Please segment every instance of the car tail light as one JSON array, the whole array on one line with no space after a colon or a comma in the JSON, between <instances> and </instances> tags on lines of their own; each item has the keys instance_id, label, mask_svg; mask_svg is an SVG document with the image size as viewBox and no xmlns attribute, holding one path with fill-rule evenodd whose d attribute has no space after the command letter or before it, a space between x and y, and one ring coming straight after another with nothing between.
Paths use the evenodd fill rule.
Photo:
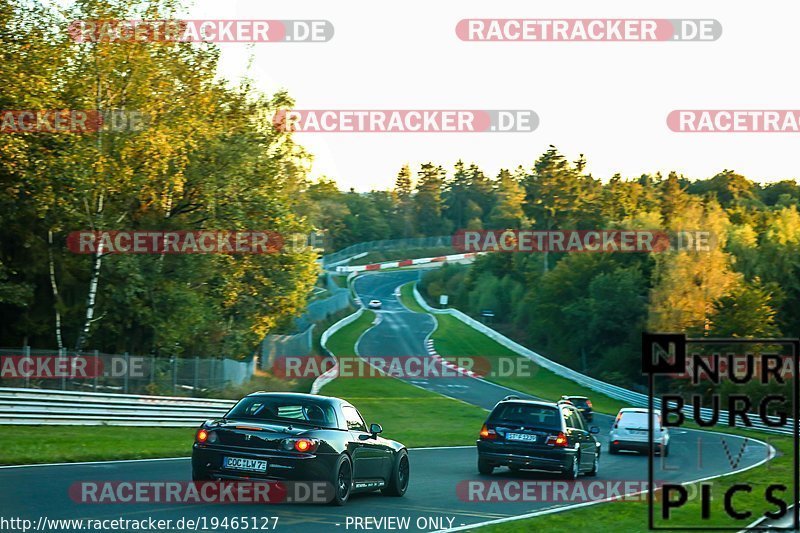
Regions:
<instances>
[{"instance_id":1,"label":"car tail light","mask_svg":"<svg viewBox=\"0 0 800 533\"><path fill-rule=\"evenodd\" d=\"M316 444L312 441L308 439L299 439L294 443L294 447L296 451L307 453L313 452L316 448Z\"/></svg>"},{"instance_id":2,"label":"car tail light","mask_svg":"<svg viewBox=\"0 0 800 533\"><path fill-rule=\"evenodd\" d=\"M486 424L484 424L481 429L479 434L481 439L486 440L493 440L497 438L497 434L495 430L487 428Z\"/></svg>"},{"instance_id":3,"label":"car tail light","mask_svg":"<svg viewBox=\"0 0 800 533\"><path fill-rule=\"evenodd\" d=\"M556 435L549 435L546 442L547 445L559 447L568 447L568 440L566 436L563 432L560 432Z\"/></svg>"},{"instance_id":4,"label":"car tail light","mask_svg":"<svg viewBox=\"0 0 800 533\"><path fill-rule=\"evenodd\" d=\"M297 439L284 439L282 442L283 449L291 452L292 450L303 453L313 453L317 448L320 442L314 439L301 438Z\"/></svg>"},{"instance_id":5,"label":"car tail light","mask_svg":"<svg viewBox=\"0 0 800 533\"><path fill-rule=\"evenodd\" d=\"M207 430L203 429L201 429L197 432L196 437L196 441L199 443L205 443L208 439L209 434Z\"/></svg>"},{"instance_id":6,"label":"car tail light","mask_svg":"<svg viewBox=\"0 0 800 533\"><path fill-rule=\"evenodd\" d=\"M587 400L586 402L586 406L589 408L592 408L593 406L591 400Z\"/></svg>"},{"instance_id":7,"label":"car tail light","mask_svg":"<svg viewBox=\"0 0 800 533\"><path fill-rule=\"evenodd\" d=\"M614 423L614 429L617 429L620 421L622 417L622 413L620 411L617 416Z\"/></svg>"}]
</instances>

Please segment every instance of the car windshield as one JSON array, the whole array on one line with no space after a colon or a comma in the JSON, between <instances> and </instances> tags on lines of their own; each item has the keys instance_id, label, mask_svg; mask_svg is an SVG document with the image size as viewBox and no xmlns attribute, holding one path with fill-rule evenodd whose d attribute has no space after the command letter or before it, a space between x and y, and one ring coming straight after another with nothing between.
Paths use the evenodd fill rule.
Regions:
<instances>
[{"instance_id":1,"label":"car windshield","mask_svg":"<svg viewBox=\"0 0 800 533\"><path fill-rule=\"evenodd\" d=\"M583 398L569 398L569 399L576 407L580 407L582 408L587 407L587 400Z\"/></svg>"},{"instance_id":2,"label":"car windshield","mask_svg":"<svg viewBox=\"0 0 800 533\"><path fill-rule=\"evenodd\" d=\"M648 428L648 414L645 412L623 412L619 422L619 425L623 427L638 428ZM659 415L655 414L654 413L653 418L654 427L659 427Z\"/></svg>"},{"instance_id":3,"label":"car windshield","mask_svg":"<svg viewBox=\"0 0 800 533\"><path fill-rule=\"evenodd\" d=\"M554 407L512 403L503 403L495 409L490 417L490 421L496 424L507 423L512 423L524 426L552 429L560 429L560 420L558 410Z\"/></svg>"},{"instance_id":4,"label":"car windshield","mask_svg":"<svg viewBox=\"0 0 800 533\"><path fill-rule=\"evenodd\" d=\"M284 423L295 423L306 424L326 428L337 428L336 415L333 406L325 402L293 398L254 396L243 398L227 413L226 418L233 418L266 421L276 421Z\"/></svg>"}]
</instances>

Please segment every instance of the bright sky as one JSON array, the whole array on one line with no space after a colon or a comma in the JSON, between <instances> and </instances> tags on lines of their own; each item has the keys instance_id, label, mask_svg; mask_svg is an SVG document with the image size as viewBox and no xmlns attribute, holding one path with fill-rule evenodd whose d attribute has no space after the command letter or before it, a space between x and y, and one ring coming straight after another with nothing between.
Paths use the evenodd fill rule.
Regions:
<instances>
[{"instance_id":1,"label":"bright sky","mask_svg":"<svg viewBox=\"0 0 800 533\"><path fill-rule=\"evenodd\" d=\"M259 0L197 0L187 18L264 19L328 19L336 30L328 43L296 43L224 44L220 75L236 80L246 72L249 54L255 55L249 75L263 92L287 88L300 109L534 109L542 122L532 133L403 133L304 133L296 136L315 156L313 175L334 177L341 187L363 191L390 187L399 168L407 162L415 166L430 159L450 169L457 158L476 162L493 176L501 167L529 166L552 143L573 161L583 152L593 176L606 179L618 171L626 178L648 172L675 170L692 178L710 177L724 168L733 169L759 182L798 177L797 157L799 133L673 133L666 127L666 116L673 109L800 109L800 71L797 67L797 23L800 5L796 0L745 4L723 0L651 2L620 0L537 3L508 0L410 0L400 3L305 0L278 2ZM497 42L463 42L456 37L455 26L461 18L714 18L722 23L722 37L714 42Z\"/></svg>"}]
</instances>

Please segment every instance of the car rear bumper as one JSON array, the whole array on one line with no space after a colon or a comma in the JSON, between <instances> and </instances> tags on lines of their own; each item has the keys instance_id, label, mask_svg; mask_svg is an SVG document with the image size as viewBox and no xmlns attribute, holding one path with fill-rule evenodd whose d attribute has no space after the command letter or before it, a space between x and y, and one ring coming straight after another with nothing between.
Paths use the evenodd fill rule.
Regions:
<instances>
[{"instance_id":1,"label":"car rear bumper","mask_svg":"<svg viewBox=\"0 0 800 533\"><path fill-rule=\"evenodd\" d=\"M617 449L624 450L649 451L649 441L645 440L644 441L634 440L610 439L610 445ZM654 441L653 446L654 450L659 450L662 445L661 441Z\"/></svg>"},{"instance_id":2,"label":"car rear bumper","mask_svg":"<svg viewBox=\"0 0 800 533\"><path fill-rule=\"evenodd\" d=\"M332 479L335 466L338 457L334 454L321 454L293 455L277 453L261 452L255 453L245 451L194 445L192 456L192 469L196 476L218 479L284 480L289 481L312 480L328 481ZM267 461L267 472L246 471L222 468L224 456L263 460Z\"/></svg>"},{"instance_id":3,"label":"car rear bumper","mask_svg":"<svg viewBox=\"0 0 800 533\"><path fill-rule=\"evenodd\" d=\"M503 451L501 446L478 441L478 452L479 458L487 461L493 466L505 466L563 472L571 470L573 459L576 454L576 450L571 448L564 449L533 450L522 452L518 450L510 451Z\"/></svg>"}]
</instances>

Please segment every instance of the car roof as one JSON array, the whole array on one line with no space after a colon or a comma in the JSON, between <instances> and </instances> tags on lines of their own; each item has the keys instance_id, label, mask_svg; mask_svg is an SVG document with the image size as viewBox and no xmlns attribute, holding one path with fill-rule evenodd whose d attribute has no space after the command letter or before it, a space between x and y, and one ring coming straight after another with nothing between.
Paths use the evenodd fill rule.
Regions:
<instances>
[{"instance_id":1,"label":"car roof","mask_svg":"<svg viewBox=\"0 0 800 533\"><path fill-rule=\"evenodd\" d=\"M343 400L338 398L318 395L305 393L257 391L245 396L248 397L264 397L290 399L303 400L321 401L324 403L336 403L349 405L349 403Z\"/></svg>"},{"instance_id":2,"label":"car roof","mask_svg":"<svg viewBox=\"0 0 800 533\"><path fill-rule=\"evenodd\" d=\"M571 395L566 395L563 397L573 399L588 399L588 397L587 396Z\"/></svg>"},{"instance_id":3,"label":"car roof","mask_svg":"<svg viewBox=\"0 0 800 533\"><path fill-rule=\"evenodd\" d=\"M647 413L649 410L645 408L621 408L619 412L620 413L628 412L641 413ZM661 414L659 409L654 409L653 413L657 414Z\"/></svg>"},{"instance_id":4,"label":"car roof","mask_svg":"<svg viewBox=\"0 0 800 533\"><path fill-rule=\"evenodd\" d=\"M537 400L532 400L520 399L514 398L500 401L497 405L504 404L522 404L535 406L555 408L556 409L560 407L556 402L541 401Z\"/></svg>"}]
</instances>

